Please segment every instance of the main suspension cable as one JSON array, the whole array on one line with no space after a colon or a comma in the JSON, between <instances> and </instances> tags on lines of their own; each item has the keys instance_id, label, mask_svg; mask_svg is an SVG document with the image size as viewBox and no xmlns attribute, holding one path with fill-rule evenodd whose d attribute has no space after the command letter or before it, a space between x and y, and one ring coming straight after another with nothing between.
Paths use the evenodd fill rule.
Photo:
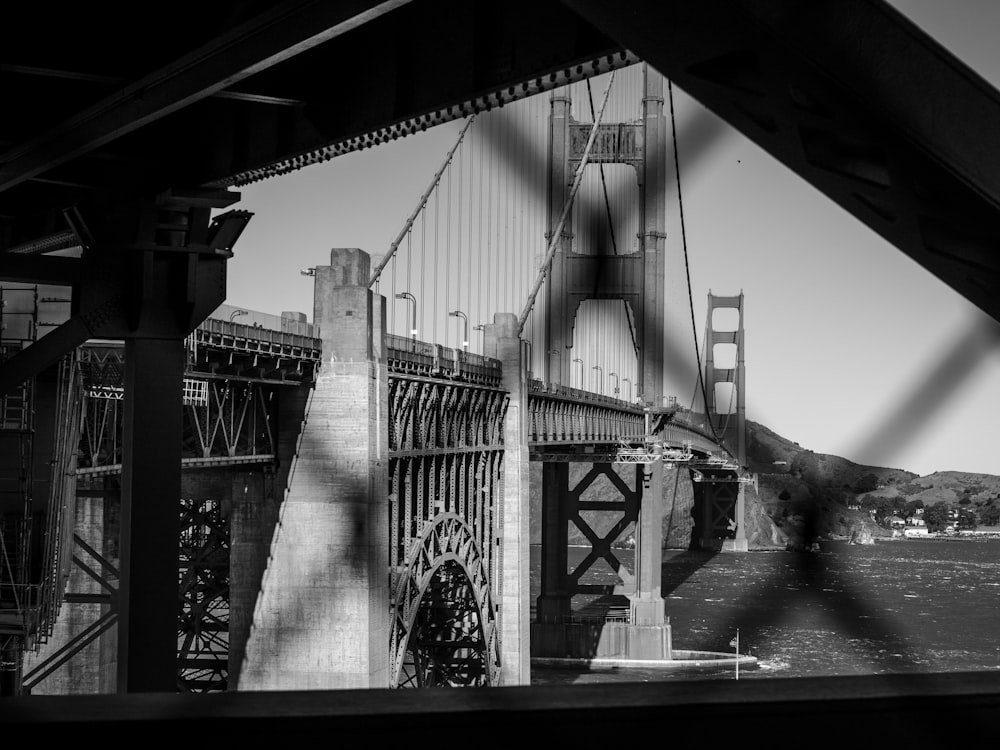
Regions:
<instances>
[{"instance_id":1,"label":"main suspension cable","mask_svg":"<svg viewBox=\"0 0 1000 750\"><path fill-rule=\"evenodd\" d=\"M698 386L702 395L707 420L714 439L722 445L708 410L708 404L707 393L703 376L701 355L698 346L698 341L693 302L685 227L680 173L672 82L668 79L668 90L677 191L679 213L688 297L698 375Z\"/></svg>"},{"instance_id":2,"label":"main suspension cable","mask_svg":"<svg viewBox=\"0 0 1000 750\"><path fill-rule=\"evenodd\" d=\"M453 156L475 118L475 113L468 118L459 135L457 141L448 153L442 164L435 174L430 184L419 200L416 207L391 245L387 252L371 275L368 284L369 289L377 281L384 267L394 256L399 245L407 235L418 215L426 204L428 199L437 186L445 170L451 162Z\"/></svg>"}]
</instances>

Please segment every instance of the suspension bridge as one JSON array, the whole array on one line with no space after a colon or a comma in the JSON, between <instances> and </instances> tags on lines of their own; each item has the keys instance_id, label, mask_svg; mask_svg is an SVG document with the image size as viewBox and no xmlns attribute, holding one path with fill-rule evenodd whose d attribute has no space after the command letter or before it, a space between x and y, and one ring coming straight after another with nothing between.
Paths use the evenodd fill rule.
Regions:
<instances>
[{"instance_id":1,"label":"suspension bridge","mask_svg":"<svg viewBox=\"0 0 1000 750\"><path fill-rule=\"evenodd\" d=\"M595 80L605 88L598 108L590 80L468 119L419 202L376 267L361 249L333 249L328 265L305 269L315 282L313 321L297 311L273 315L222 305L184 340L182 466L177 687L185 691L528 684L531 654L672 659L672 634L659 588L664 502L679 516L694 516L693 546L746 550L742 491L751 478L744 468L742 296L711 297L704 352L691 332L667 348L666 271L686 260L666 257L668 98L663 77L639 63ZM5 525L9 628L20 637L20 652L10 649L23 689L36 693L85 690L81 674L92 675L91 692L113 690L115 680L103 662L120 617L116 514L123 468L125 351L120 341L89 341L61 361L47 389L30 380L4 399L4 437L19 444L8 484L25 508L17 526ZM68 318L34 287L5 288L10 350L25 351ZM619 598L625 617L606 618L581 637L573 599L597 593ZM683 406L664 392L666 350L694 372L695 400ZM32 528L35 446L51 453L44 530ZM541 524L544 571L536 606L525 584L530 524ZM564 564L573 528L591 540L592 555L574 571ZM639 562L632 571L621 565L613 548L625 539L638 540ZM531 462L540 469L541 518L529 519ZM616 586L588 584L588 569L607 564L620 575ZM737 312L736 328L716 332L710 322L715 309ZM587 490L603 477L617 496L593 498ZM664 470L685 475L664 495ZM728 345L730 362L716 367L713 352ZM551 144L552 154L538 159L538 142ZM687 289L682 312L693 310Z\"/></svg>"},{"instance_id":2,"label":"suspension bridge","mask_svg":"<svg viewBox=\"0 0 1000 750\"><path fill-rule=\"evenodd\" d=\"M880 2L857 1L836 14L800 9L792 25L778 3L671 7L638 2L635 17L586 0L464 11L454 3L287 4L263 13L238 3L196 9L203 22L194 30L183 11L163 17L163 36L107 44L73 42L81 23L26 23L59 39L12 41L21 62L0 67L16 102L46 86L41 103L5 125L0 177L4 284L11 284L4 344L4 560L2 614L4 693L29 690L34 701L81 684L98 693L255 692L450 685L525 687L533 654L572 648L580 639L567 620L579 595L624 596L628 617L583 638L586 649L623 648L630 657L670 658L673 638L659 591L659 550L666 472L688 472L693 543L738 551L744 493L742 295L710 297L705 337L671 335L670 327L697 324L668 310L692 297L665 246L664 195L670 172L669 86L675 82L995 318L996 301L985 282L1000 190L983 166L997 161L990 137L973 146L954 122L996 133L997 94ZM274 315L225 309L226 265L250 216L231 189L463 117L472 123L387 253L341 247L316 266L312 322L298 310ZM591 541L590 563L600 560L619 572L619 585L598 591L560 563L570 522ZM542 582L533 603L526 573L532 467L542 475ZM308 73L369 57L373 48L385 56L344 85L337 102ZM578 708L635 725L644 697L623 690L624 704L603 697ZM541 161L503 139L537 126L549 148ZM632 528L639 543L634 571L619 566L611 543ZM96 69L77 72L67 57L36 64L41 48L86 51ZM927 98L948 96L957 117L944 123L921 108ZM619 102L586 84L612 72L623 80ZM716 309L736 309L738 324L716 331ZM595 481L618 491L613 500L588 494ZM472 717L470 705L448 702L448 717ZM595 511L617 517L608 530L590 524ZM548 109L540 119L529 106L540 95ZM218 726L250 709L226 708ZM419 709L397 721L432 721ZM342 710L361 719L350 696Z\"/></svg>"}]
</instances>

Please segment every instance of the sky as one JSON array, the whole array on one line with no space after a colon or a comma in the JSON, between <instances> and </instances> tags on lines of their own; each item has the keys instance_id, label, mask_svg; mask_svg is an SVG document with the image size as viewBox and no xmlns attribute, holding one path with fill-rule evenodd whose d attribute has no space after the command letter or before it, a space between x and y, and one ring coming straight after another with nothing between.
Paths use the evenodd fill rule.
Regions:
<instances>
[{"instance_id":1,"label":"sky","mask_svg":"<svg viewBox=\"0 0 1000 750\"><path fill-rule=\"evenodd\" d=\"M695 361L694 331L703 343L709 295L744 295L746 416L808 449L841 456L858 463L903 469L922 475L945 470L1000 474L1000 453L993 435L1000 410L1000 355L994 321L802 179L674 87L678 158L684 222L674 186L667 197L668 329L689 372ZM399 247L395 272L389 265L378 291L387 297L394 332L407 335L413 308L393 295L419 287L419 338L455 347L464 335L460 318L446 316L451 309L465 310L471 328L493 309L520 314L546 246L541 220L544 202L544 151L510 135L542 132L549 95L540 102L509 113L505 126L478 118L424 212ZM331 247L360 247L379 260L399 234L465 124L459 120L413 136L241 188L239 207L255 213L230 259L227 304L268 313L299 311L312 317L312 280L300 270L328 263ZM975 0L893 0L895 6L995 86L1000 86L1000 49L994 38L1000 23L1000 3ZM620 384L634 365L587 339L593 329L581 317L573 354L590 389L610 389L613 370ZM606 169L618 244L629 242L628 167ZM578 199L599 206L603 198L596 173L592 169ZM628 119L627 103L614 87L604 121ZM573 93L577 119L590 120L586 88L579 83ZM690 399L691 381L680 374L673 386L682 405ZM620 311L591 308L586 313L624 326ZM599 108L608 76L590 82L595 108ZM627 75L619 71L616 86L628 88ZM539 324L530 322L525 334L531 339ZM587 227L574 224L575 234L585 236ZM473 328L469 348L478 351Z\"/></svg>"}]
</instances>

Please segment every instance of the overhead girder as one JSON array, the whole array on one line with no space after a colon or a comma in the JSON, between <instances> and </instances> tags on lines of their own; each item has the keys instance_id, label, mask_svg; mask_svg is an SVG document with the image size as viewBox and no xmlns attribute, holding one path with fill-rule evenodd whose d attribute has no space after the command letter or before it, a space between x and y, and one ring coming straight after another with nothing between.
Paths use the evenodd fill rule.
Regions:
<instances>
[{"instance_id":1,"label":"overhead girder","mask_svg":"<svg viewBox=\"0 0 1000 750\"><path fill-rule=\"evenodd\" d=\"M30 58L36 65L0 64L0 84L17 95L14 105L34 126L0 130L0 249L29 241L53 228L45 217L68 203L85 202L126 185L149 194L174 186L242 184L394 138L599 72L591 62L624 64L624 50L559 3L514 0L501 6L456 0L316 3L293 0L252 14L253 3L226 3L246 19L242 24L225 25L217 9L209 12L205 24L217 32L207 37L203 29L191 36L180 9L155 33L148 59L139 49L129 65L107 61L97 75L78 59L49 62L24 50L12 50L8 59ZM80 19L87 47L118 43ZM171 33L177 35L179 56L164 61L160 42ZM37 62L68 68L64 75L39 75ZM73 110L60 104L60 92L73 83ZM33 28L48 28L29 15L23 25L29 38ZM201 3L192 17L203 16Z\"/></svg>"},{"instance_id":2,"label":"overhead girder","mask_svg":"<svg viewBox=\"0 0 1000 750\"><path fill-rule=\"evenodd\" d=\"M137 129L197 102L248 77L373 20L382 14L406 4L409 0L346 0L336 3L287 2L264 11L238 26L222 33L205 44L175 59L165 66L128 83L109 96L65 119L4 154L0 161L0 192L42 174L78 156L88 153Z\"/></svg>"},{"instance_id":3,"label":"overhead girder","mask_svg":"<svg viewBox=\"0 0 1000 750\"><path fill-rule=\"evenodd\" d=\"M707 2L669 2L641 0L610 4L597 0L564 0L565 4L671 79L675 84L992 317L1000 321L1000 253L1000 93L910 21L880 0L841 0L803 3L795 0L711 0Z\"/></svg>"}]
</instances>

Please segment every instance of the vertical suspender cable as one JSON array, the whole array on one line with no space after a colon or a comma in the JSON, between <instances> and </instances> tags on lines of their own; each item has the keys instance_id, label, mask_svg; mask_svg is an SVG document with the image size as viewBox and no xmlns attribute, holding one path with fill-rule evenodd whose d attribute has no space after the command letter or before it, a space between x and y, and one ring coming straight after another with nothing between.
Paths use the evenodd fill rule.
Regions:
<instances>
[{"instance_id":1,"label":"vertical suspender cable","mask_svg":"<svg viewBox=\"0 0 1000 750\"><path fill-rule=\"evenodd\" d=\"M489 139L484 135L479 144L480 150L479 171L477 176L478 198L478 214L476 224L477 247L476 252L479 266L477 276L477 303L484 316L488 314L483 309L482 281L484 274L483 263L488 261L488 254L484 252L483 234L483 181L485 176L484 161L485 144ZM484 126L489 129L491 122L487 119Z\"/></svg>"},{"instance_id":2,"label":"vertical suspender cable","mask_svg":"<svg viewBox=\"0 0 1000 750\"><path fill-rule=\"evenodd\" d=\"M462 286L462 209L464 174L464 151L465 149L464 144L459 151L459 168L457 208L456 236L457 248L457 264L455 281L456 287L457 304L456 305L457 309L468 310L469 314L473 314L468 307L463 307L461 294Z\"/></svg>"},{"instance_id":3,"label":"vertical suspender cable","mask_svg":"<svg viewBox=\"0 0 1000 750\"><path fill-rule=\"evenodd\" d=\"M469 148L469 157L468 204L468 214L467 218L468 226L468 238L467 251L468 255L467 274L467 278L465 288L469 301L470 312L472 308L472 274L473 258L478 258L478 253L473 244L472 227L473 229L473 202L475 190L475 182L473 179L473 175L475 160L475 155L472 141Z\"/></svg>"},{"instance_id":4,"label":"vertical suspender cable","mask_svg":"<svg viewBox=\"0 0 1000 750\"><path fill-rule=\"evenodd\" d=\"M416 207L391 245L388 251L371 275L368 286L372 286L381 273L384 267L394 255L400 243L410 230L417 216L424 206L431 193L437 185L444 171L450 162L455 152L475 118L475 113L469 117L459 134L457 141L448 153L444 161L435 174L430 184L421 197Z\"/></svg>"},{"instance_id":5,"label":"vertical suspender cable","mask_svg":"<svg viewBox=\"0 0 1000 750\"><path fill-rule=\"evenodd\" d=\"M445 250L446 254L445 271L445 308L446 312L451 312L450 299L451 286L451 245L450 241L452 224L451 221L451 195L452 171L449 167L448 172L446 196L446 231ZM460 305L455 306L460 309ZM459 349L463 348L459 345Z\"/></svg>"},{"instance_id":6,"label":"vertical suspender cable","mask_svg":"<svg viewBox=\"0 0 1000 750\"><path fill-rule=\"evenodd\" d=\"M501 161L498 166L502 165L503 169L498 174L498 250L500 246L500 217L503 217L503 252L499 256L503 261L500 276L497 309L506 311L508 285L508 277L510 269L509 258L509 224L511 220L510 188L511 182L508 176L511 164ZM507 150L503 142L504 137L507 136L510 125L507 121L510 110L501 110L500 114L503 118L501 136L501 154L505 154ZM503 190L499 190L499 180L503 178ZM503 200L503 210L500 209L501 195Z\"/></svg>"}]
</instances>

